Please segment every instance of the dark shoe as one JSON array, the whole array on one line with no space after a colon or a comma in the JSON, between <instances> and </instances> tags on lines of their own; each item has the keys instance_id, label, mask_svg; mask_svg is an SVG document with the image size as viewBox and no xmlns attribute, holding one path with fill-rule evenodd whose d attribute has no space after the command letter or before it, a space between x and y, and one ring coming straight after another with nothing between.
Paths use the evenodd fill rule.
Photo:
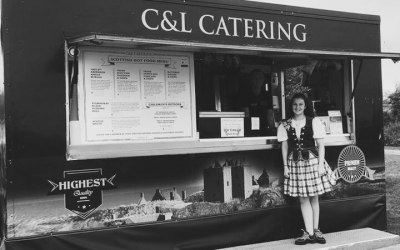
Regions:
<instances>
[{"instance_id":1,"label":"dark shoe","mask_svg":"<svg viewBox=\"0 0 400 250\"><path fill-rule=\"evenodd\" d=\"M314 229L314 238L315 242L319 243L320 244L324 244L326 243L326 239L323 236L322 232L318 229Z\"/></svg>"},{"instance_id":2,"label":"dark shoe","mask_svg":"<svg viewBox=\"0 0 400 250\"><path fill-rule=\"evenodd\" d=\"M308 243L315 243L315 241L314 236L310 236L308 232L304 230L301 231L303 231L303 235L295 240L295 244L298 245L304 245Z\"/></svg>"}]
</instances>

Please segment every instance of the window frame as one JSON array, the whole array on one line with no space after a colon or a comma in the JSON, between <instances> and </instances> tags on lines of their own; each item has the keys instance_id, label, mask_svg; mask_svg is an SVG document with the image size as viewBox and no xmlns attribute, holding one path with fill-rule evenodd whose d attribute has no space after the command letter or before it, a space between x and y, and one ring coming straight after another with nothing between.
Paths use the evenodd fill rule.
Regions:
<instances>
[{"instance_id":1,"label":"window frame","mask_svg":"<svg viewBox=\"0 0 400 250\"><path fill-rule=\"evenodd\" d=\"M77 160L111 158L162 155L209 153L233 151L259 150L272 149L279 149L280 145L277 141L277 136L250 137L234 138L221 138L201 139L197 136L194 140L155 142L116 143L84 145L71 145L69 135L69 115L70 75L68 63L71 58L69 54L70 46L77 45L90 45L96 48L107 47L128 48L132 49L140 45L150 49L158 49L165 48L175 51L190 51L195 52L204 49L211 51L224 53L228 51L240 54L253 55L265 55L269 52L281 54L287 56L294 55L299 55L340 58L350 61L350 69L348 73L344 72L344 84L346 84L346 74L350 79L351 89L350 94L354 89L354 73L353 60L356 58L387 58L396 59L400 58L400 54L388 53L371 53L293 49L250 46L240 46L171 41L128 37L99 35L90 35L69 40L65 42L65 68L66 90L66 136L67 134L66 156L67 160ZM327 135L325 142L325 146L338 146L355 144L356 140L355 135L355 119L354 97L352 100L352 132L343 134ZM284 95L284 72L280 71L279 78L282 90L282 95ZM281 98L282 117L285 117L285 103L284 98ZM194 109L197 107L194 102ZM196 121L193 126L196 128Z\"/></svg>"}]
</instances>

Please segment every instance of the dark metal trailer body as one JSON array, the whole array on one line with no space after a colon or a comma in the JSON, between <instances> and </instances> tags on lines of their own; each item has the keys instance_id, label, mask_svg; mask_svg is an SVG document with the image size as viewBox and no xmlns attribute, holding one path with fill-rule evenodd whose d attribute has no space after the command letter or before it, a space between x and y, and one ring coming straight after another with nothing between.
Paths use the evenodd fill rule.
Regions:
<instances>
[{"instance_id":1,"label":"dark metal trailer body","mask_svg":"<svg viewBox=\"0 0 400 250\"><path fill-rule=\"evenodd\" d=\"M177 187L186 190L202 181L198 177L215 159L244 159L262 169L265 165L274 176L281 176L281 161L280 150L276 143L268 149L261 148L213 151L213 145L207 145L205 150L197 152L198 148L163 150L167 153L136 153L103 158L97 157L79 158L79 153L68 151L68 95L66 86L71 76L66 71L71 70L73 57L66 56L66 49L82 43L96 47L109 43L114 47L152 49L155 45L172 46L177 50L219 53L225 49L229 53L289 56L297 56L341 60L345 63L345 74L350 74L350 61L355 85L353 108L349 97L348 105L355 110L355 132L351 141L364 151L367 166L378 173L384 173L384 145L382 123L382 101L381 58L392 56L380 54L380 20L378 16L345 13L241 1L174 1L170 0L112 1L101 0L91 1L27 1L2 0L2 44L4 63L4 83L1 87L0 99L1 133L1 235L7 249L206 249L282 239L295 236L302 224L299 209L295 201L290 200L281 205L248 209L220 210L205 215L150 223L117 224L107 212L115 212L115 206L132 204L139 200L137 192L147 192L147 200L155 188ZM386 200L383 178L343 186L359 185L354 192L321 201L321 226L325 232L367 227L386 230ZM101 169L107 178L114 175L117 189L103 190L103 205L85 220L72 215L64 207L63 195L47 195L51 190L50 180L61 179L63 172L83 169ZM307 26L307 40L292 35L291 40L272 38L273 34L257 34L258 21L300 24ZM326 157L332 167L336 167L339 153L348 144L327 146ZM51 224L67 220L69 225L58 231ZM109 223L96 223L96 216L107 216ZM41 231L25 230L33 225L40 226ZM227 27L219 30L223 18ZM234 23L229 17L242 20Z\"/></svg>"}]
</instances>

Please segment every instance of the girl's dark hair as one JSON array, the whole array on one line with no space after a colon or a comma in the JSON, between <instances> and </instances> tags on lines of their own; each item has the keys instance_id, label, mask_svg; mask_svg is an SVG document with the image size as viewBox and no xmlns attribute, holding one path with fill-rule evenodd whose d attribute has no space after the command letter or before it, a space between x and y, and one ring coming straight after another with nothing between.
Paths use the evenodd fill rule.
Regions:
<instances>
[{"instance_id":1,"label":"girl's dark hair","mask_svg":"<svg viewBox=\"0 0 400 250\"><path fill-rule=\"evenodd\" d=\"M315 116L311 102L309 100L305 94L301 93L296 93L291 99L289 105L287 109L288 118L290 118L294 117L293 108L292 108L294 100L297 99L303 99L306 107L305 108L304 112L305 116L312 117L312 118Z\"/></svg>"}]
</instances>

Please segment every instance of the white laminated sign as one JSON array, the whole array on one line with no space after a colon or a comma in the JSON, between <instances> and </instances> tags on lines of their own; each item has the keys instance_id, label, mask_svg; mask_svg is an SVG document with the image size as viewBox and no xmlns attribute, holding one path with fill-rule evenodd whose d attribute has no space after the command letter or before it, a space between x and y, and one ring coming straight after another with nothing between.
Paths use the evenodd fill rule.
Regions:
<instances>
[{"instance_id":1,"label":"white laminated sign","mask_svg":"<svg viewBox=\"0 0 400 250\"><path fill-rule=\"evenodd\" d=\"M138 141L157 141L169 139L193 139L195 134L194 105L193 57L192 53L154 51L123 50L94 50L87 48L81 48L82 54L79 59L80 67L79 98L79 115L81 123L81 141L85 143L92 143Z\"/></svg>"},{"instance_id":2,"label":"white laminated sign","mask_svg":"<svg viewBox=\"0 0 400 250\"><path fill-rule=\"evenodd\" d=\"M244 119L242 118L221 118L221 137L243 137L244 135Z\"/></svg>"},{"instance_id":3,"label":"white laminated sign","mask_svg":"<svg viewBox=\"0 0 400 250\"><path fill-rule=\"evenodd\" d=\"M342 118L340 110L332 110L328 111L329 121L329 130L331 134L343 134L343 129Z\"/></svg>"}]
</instances>

